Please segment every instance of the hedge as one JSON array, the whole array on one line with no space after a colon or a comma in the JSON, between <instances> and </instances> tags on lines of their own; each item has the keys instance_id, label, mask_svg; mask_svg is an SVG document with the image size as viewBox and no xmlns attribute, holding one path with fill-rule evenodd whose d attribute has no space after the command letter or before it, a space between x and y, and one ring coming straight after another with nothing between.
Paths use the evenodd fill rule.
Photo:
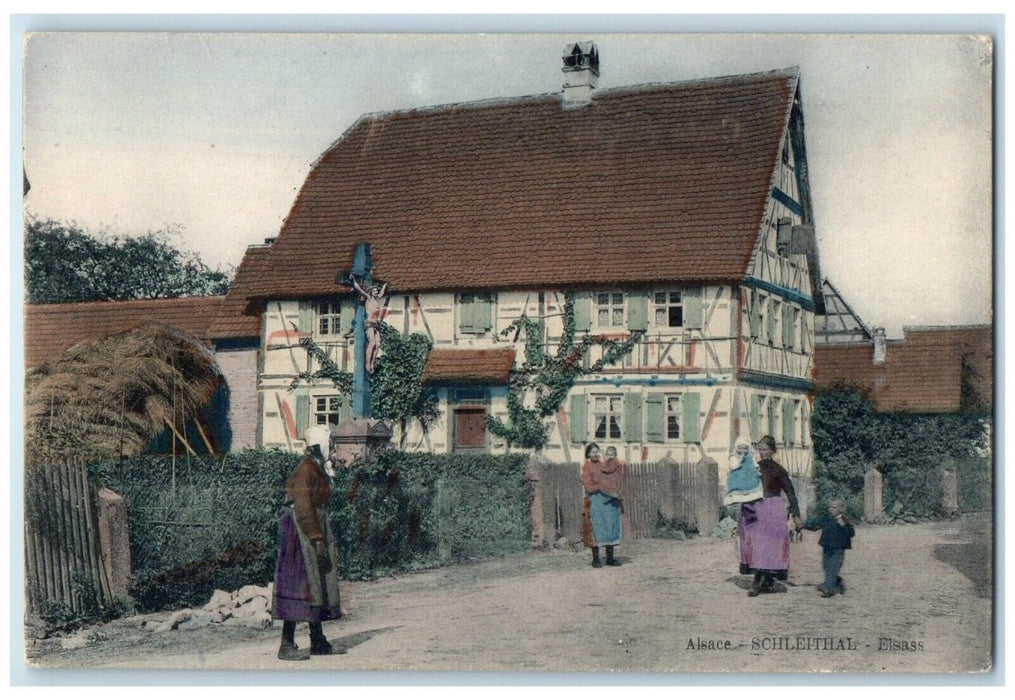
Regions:
<instances>
[{"instance_id":1,"label":"hedge","mask_svg":"<svg viewBox=\"0 0 1015 700\"><path fill-rule=\"evenodd\" d=\"M941 476L945 469L955 470L959 475L961 511L988 510L991 502L991 473L990 444L985 438L986 416L978 413L959 413L936 415L876 413L869 398L856 390L837 388L820 393L815 397L812 416L817 508L822 510L830 498L843 498L854 518L863 516L864 474L869 464L877 463L883 475L883 504L888 515L940 516Z\"/></svg>"},{"instance_id":2,"label":"hedge","mask_svg":"<svg viewBox=\"0 0 1015 700\"><path fill-rule=\"evenodd\" d=\"M92 467L93 479L125 497L129 504L134 581L131 592L140 610L147 611L204 604L215 589L233 590L248 583L264 584L273 578L277 549L277 521L286 479L301 457L276 450L247 450L218 460L205 456L180 459L150 455ZM358 464L337 474L329 511L340 545L342 576L348 579L363 579L466 560L526 550L530 542L528 496L523 478L526 455L437 455L385 451L374 465Z\"/></svg>"}]
</instances>

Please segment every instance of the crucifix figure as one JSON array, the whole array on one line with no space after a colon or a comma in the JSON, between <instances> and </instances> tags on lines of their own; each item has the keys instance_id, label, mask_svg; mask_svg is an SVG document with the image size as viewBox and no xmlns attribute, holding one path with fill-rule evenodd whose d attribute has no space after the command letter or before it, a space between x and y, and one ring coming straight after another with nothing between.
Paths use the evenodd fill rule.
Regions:
<instances>
[{"instance_id":1,"label":"crucifix figure","mask_svg":"<svg viewBox=\"0 0 1015 700\"><path fill-rule=\"evenodd\" d=\"M362 242L355 245L352 268L339 274L336 279L337 283L354 289L358 296L353 324L355 352L353 379L352 410L354 418L367 418L370 414L370 379L380 348L380 334L378 329L386 302L385 295L388 285L372 280L372 261L370 243Z\"/></svg>"},{"instance_id":2,"label":"crucifix figure","mask_svg":"<svg viewBox=\"0 0 1015 700\"><path fill-rule=\"evenodd\" d=\"M376 360L381 348L381 338L379 328L387 301L385 294L387 287L387 283L372 283L364 281L363 285L352 273L349 277L353 287L360 295L359 300L365 311L365 326L366 342L364 359L367 374L374 374Z\"/></svg>"}]
</instances>

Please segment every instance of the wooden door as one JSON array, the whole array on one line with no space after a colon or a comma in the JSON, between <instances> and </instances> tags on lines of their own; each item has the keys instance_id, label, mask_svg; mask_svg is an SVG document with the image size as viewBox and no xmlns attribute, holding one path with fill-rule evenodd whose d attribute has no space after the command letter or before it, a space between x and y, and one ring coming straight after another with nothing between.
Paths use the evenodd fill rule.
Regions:
<instances>
[{"instance_id":1,"label":"wooden door","mask_svg":"<svg viewBox=\"0 0 1015 700\"><path fill-rule=\"evenodd\" d=\"M486 445L486 424L487 410L483 408L462 408L454 410L454 421L455 435L454 450L471 449L484 449Z\"/></svg>"}]
</instances>

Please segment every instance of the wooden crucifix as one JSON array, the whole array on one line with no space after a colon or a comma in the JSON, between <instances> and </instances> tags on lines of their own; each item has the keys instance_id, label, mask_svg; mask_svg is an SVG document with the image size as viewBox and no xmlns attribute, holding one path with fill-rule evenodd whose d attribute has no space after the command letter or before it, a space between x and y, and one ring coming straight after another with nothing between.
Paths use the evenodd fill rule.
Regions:
<instances>
[{"instance_id":1,"label":"wooden crucifix","mask_svg":"<svg viewBox=\"0 0 1015 700\"><path fill-rule=\"evenodd\" d=\"M336 282L354 289L357 293L357 304L353 323L355 354L353 381L352 410L354 418L365 418L370 416L370 379L380 348L381 339L378 327L385 304L386 283L372 280L372 261L370 243L361 242L355 246L352 268L340 274Z\"/></svg>"}]
</instances>

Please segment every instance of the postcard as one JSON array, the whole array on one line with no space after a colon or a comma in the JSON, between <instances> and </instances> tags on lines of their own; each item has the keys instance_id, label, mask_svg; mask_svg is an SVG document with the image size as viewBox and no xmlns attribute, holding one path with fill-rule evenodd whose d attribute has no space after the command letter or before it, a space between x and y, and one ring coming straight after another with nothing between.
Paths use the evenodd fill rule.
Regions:
<instances>
[{"instance_id":1,"label":"postcard","mask_svg":"<svg viewBox=\"0 0 1015 700\"><path fill-rule=\"evenodd\" d=\"M49 31L24 34L23 60L25 664L34 669L374 671L985 673L994 666L993 37L988 34L400 34Z\"/></svg>"}]
</instances>

